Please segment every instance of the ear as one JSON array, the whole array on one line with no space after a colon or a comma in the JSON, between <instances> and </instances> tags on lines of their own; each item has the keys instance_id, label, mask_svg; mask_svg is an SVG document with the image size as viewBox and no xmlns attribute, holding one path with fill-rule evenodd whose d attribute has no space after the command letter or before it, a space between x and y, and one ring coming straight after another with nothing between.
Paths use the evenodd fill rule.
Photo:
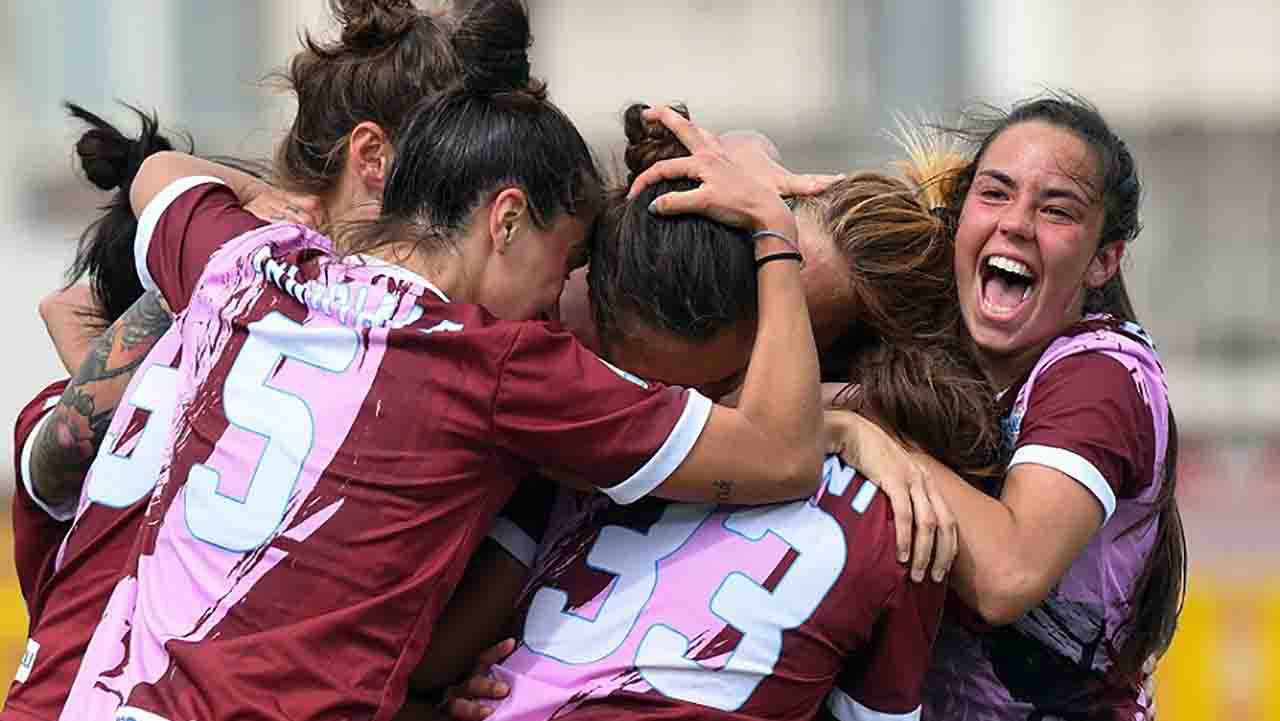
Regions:
<instances>
[{"instance_id":1,"label":"ear","mask_svg":"<svg viewBox=\"0 0 1280 721\"><path fill-rule=\"evenodd\" d=\"M1114 241L1100 249L1090 262L1085 275L1085 285L1090 288L1099 288L1106 284L1119 270L1125 251L1125 243L1121 241Z\"/></svg>"},{"instance_id":2,"label":"ear","mask_svg":"<svg viewBox=\"0 0 1280 721\"><path fill-rule=\"evenodd\" d=\"M528 206L527 196L521 189L508 187L499 192L490 206L488 221L488 228L494 251L501 254L507 251L511 243L519 235L519 227L527 216Z\"/></svg>"},{"instance_id":3,"label":"ear","mask_svg":"<svg viewBox=\"0 0 1280 721\"><path fill-rule=\"evenodd\" d=\"M369 121L363 121L354 128L349 136L348 157L348 166L375 197L380 196L388 174L393 153L393 146L387 133L376 123Z\"/></svg>"}]
</instances>

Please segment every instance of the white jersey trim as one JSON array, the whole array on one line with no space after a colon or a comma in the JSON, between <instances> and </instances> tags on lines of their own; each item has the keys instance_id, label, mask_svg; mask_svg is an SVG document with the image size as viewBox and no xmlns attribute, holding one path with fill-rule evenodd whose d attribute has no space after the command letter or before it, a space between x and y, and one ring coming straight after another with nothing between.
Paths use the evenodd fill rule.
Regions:
<instances>
[{"instance_id":1,"label":"white jersey trim","mask_svg":"<svg viewBox=\"0 0 1280 721\"><path fill-rule=\"evenodd\" d=\"M163 214L176 199L188 190L201 185L211 183L221 185L227 185L223 180L210 176L188 176L177 179L166 186L150 200L139 217L134 243L134 256L137 273L144 290L157 291L158 287L149 271L148 262L148 252L154 232Z\"/></svg>"},{"instance_id":2,"label":"white jersey trim","mask_svg":"<svg viewBox=\"0 0 1280 721\"><path fill-rule=\"evenodd\" d=\"M624 505L634 502L647 495L664 482L686 458L700 435L710 415L713 404L709 399L692 389L686 389L687 401L680 417L661 447L644 465L629 478L618 484L601 490L615 502Z\"/></svg>"},{"instance_id":3,"label":"white jersey trim","mask_svg":"<svg viewBox=\"0 0 1280 721\"><path fill-rule=\"evenodd\" d=\"M831 691L826 700L827 707L835 717L841 721L920 721L922 708L918 707L911 712L900 714L893 714L876 711L861 704L840 689L836 688Z\"/></svg>"},{"instance_id":4,"label":"white jersey trim","mask_svg":"<svg viewBox=\"0 0 1280 721\"><path fill-rule=\"evenodd\" d=\"M494 541L519 562L528 568L532 567L536 556L537 544L533 538L511 520L503 517L497 517L486 538Z\"/></svg>"},{"instance_id":5,"label":"white jersey trim","mask_svg":"<svg viewBox=\"0 0 1280 721\"><path fill-rule=\"evenodd\" d=\"M29 497L35 502L38 507L53 519L62 522L73 520L78 503L78 498L71 499L61 506L50 506L35 492L31 469L31 459L33 447L43 427L53 414L50 409L57 405L60 399L55 397L47 400L45 404L45 413L37 423L24 442L20 460L20 468L23 484Z\"/></svg>"},{"instance_id":6,"label":"white jersey trim","mask_svg":"<svg viewBox=\"0 0 1280 721\"><path fill-rule=\"evenodd\" d=\"M1065 449L1043 445L1031 444L1017 448L1008 467L1028 463L1045 466L1061 472L1077 481L1092 493L1104 507L1104 523L1112 517L1117 505L1117 500L1113 489L1098 469L1089 461L1078 454Z\"/></svg>"}]
</instances>

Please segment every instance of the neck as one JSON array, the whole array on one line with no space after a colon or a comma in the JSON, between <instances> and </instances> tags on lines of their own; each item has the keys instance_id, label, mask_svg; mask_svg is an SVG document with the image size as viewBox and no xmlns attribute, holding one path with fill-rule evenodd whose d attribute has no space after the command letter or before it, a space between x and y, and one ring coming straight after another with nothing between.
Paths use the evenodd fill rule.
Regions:
<instances>
[{"instance_id":1,"label":"neck","mask_svg":"<svg viewBox=\"0 0 1280 721\"><path fill-rule=\"evenodd\" d=\"M381 212L381 200L370 195L363 186L354 185L350 178L344 177L334 189L322 198L328 221L332 223L353 222L377 219Z\"/></svg>"}]
</instances>

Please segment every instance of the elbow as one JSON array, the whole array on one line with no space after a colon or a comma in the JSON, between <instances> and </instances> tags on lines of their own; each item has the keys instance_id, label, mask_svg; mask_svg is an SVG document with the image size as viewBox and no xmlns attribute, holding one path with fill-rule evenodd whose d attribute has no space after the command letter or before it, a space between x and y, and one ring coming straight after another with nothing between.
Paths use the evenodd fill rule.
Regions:
<instances>
[{"instance_id":1,"label":"elbow","mask_svg":"<svg viewBox=\"0 0 1280 721\"><path fill-rule=\"evenodd\" d=\"M994 576L979 591L974 609L985 622L993 626L1003 626L1011 624L1045 599L1052 584L1052 580L1047 581L1037 574L1021 570L1008 569Z\"/></svg>"},{"instance_id":2,"label":"elbow","mask_svg":"<svg viewBox=\"0 0 1280 721\"><path fill-rule=\"evenodd\" d=\"M60 290L43 296L39 301L37 310L40 317L47 327L50 325L51 319L55 317L57 312L57 307L61 300L64 291Z\"/></svg>"},{"instance_id":3,"label":"elbow","mask_svg":"<svg viewBox=\"0 0 1280 721\"><path fill-rule=\"evenodd\" d=\"M823 457L823 447L818 443L809 444L800 443L788 449L787 453L778 456L787 460L779 468L781 479L793 493L795 498L806 498L814 493L821 478Z\"/></svg>"}]
</instances>

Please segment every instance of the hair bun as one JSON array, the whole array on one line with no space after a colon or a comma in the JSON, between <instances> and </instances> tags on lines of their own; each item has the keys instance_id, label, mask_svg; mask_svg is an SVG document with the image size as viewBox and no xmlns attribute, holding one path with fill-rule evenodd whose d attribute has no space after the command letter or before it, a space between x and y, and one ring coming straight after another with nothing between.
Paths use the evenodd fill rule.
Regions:
<instances>
[{"instance_id":1,"label":"hair bun","mask_svg":"<svg viewBox=\"0 0 1280 721\"><path fill-rule=\"evenodd\" d=\"M136 140L125 137L118 129L95 114L74 103L67 102L63 105L73 117L91 126L76 143L75 150L81 166L90 182L102 190L109 190L128 187L146 157L156 152L174 148L169 140L159 134L159 120L132 106L127 106L139 117L142 131Z\"/></svg>"},{"instance_id":2,"label":"hair bun","mask_svg":"<svg viewBox=\"0 0 1280 721\"><path fill-rule=\"evenodd\" d=\"M424 16L410 0L330 0L331 10L342 26L341 43L349 49L368 51L381 49L393 43L410 30L417 19Z\"/></svg>"},{"instance_id":3,"label":"hair bun","mask_svg":"<svg viewBox=\"0 0 1280 721\"><path fill-rule=\"evenodd\" d=\"M627 181L629 187L636 177L655 164L661 161L690 155L689 151L673 133L660 122L643 119L642 113L651 106L643 104L633 104L624 111L624 129L628 143L624 155L626 164L630 172ZM685 105L671 105L673 109L685 118L690 119L689 111Z\"/></svg>"},{"instance_id":4,"label":"hair bun","mask_svg":"<svg viewBox=\"0 0 1280 721\"><path fill-rule=\"evenodd\" d=\"M465 90L486 94L516 91L525 91L541 99L545 99L545 85L532 80L528 52L532 42L528 13L521 0L478 0L457 23L453 36L453 45L463 71Z\"/></svg>"}]
</instances>

